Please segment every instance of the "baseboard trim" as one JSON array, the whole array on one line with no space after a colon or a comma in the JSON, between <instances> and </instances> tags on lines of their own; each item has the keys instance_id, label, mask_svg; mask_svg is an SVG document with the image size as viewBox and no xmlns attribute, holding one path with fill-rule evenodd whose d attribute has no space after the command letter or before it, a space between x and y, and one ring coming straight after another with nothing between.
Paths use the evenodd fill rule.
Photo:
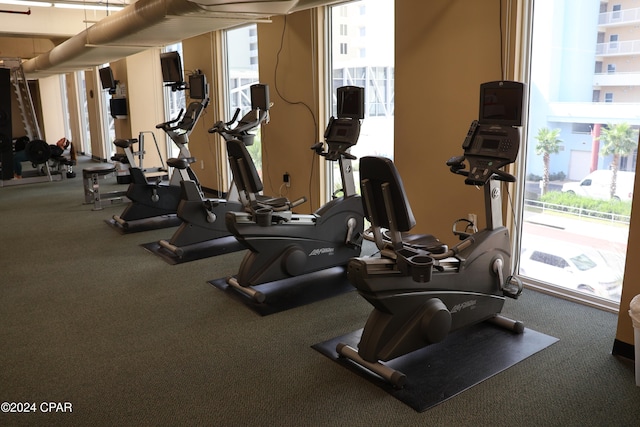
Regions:
<instances>
[{"instance_id":1,"label":"baseboard trim","mask_svg":"<svg viewBox=\"0 0 640 427\"><path fill-rule=\"evenodd\" d=\"M615 338L612 353L613 355L620 356L631 360L635 360L635 349L634 345L629 344L616 339Z\"/></svg>"}]
</instances>

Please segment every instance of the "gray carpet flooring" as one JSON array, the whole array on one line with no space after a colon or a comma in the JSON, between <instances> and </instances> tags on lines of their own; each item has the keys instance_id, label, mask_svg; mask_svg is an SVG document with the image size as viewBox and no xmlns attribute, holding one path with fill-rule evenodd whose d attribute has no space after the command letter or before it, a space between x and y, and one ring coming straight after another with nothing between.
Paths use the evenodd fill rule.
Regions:
<instances>
[{"instance_id":1,"label":"gray carpet flooring","mask_svg":"<svg viewBox=\"0 0 640 427\"><path fill-rule=\"evenodd\" d=\"M103 221L122 211L124 205L110 205L98 212L85 204L80 170L77 178L62 181L0 188L0 402L36 403L36 413L0 413L0 425L101 425L340 426L404 425L463 426L558 426L640 426L640 388L635 386L633 363L611 356L618 316L528 290L516 301L508 300L503 314L523 321L528 328L559 338L559 342L465 392L420 414L361 377L357 376L310 348L314 344L362 328L372 307L354 292L262 318L206 281L236 273L243 252L171 266L139 245L171 236L173 228L121 236ZM73 412L42 412L42 402L70 402ZM105 179L104 188L116 185Z\"/></svg>"}]
</instances>

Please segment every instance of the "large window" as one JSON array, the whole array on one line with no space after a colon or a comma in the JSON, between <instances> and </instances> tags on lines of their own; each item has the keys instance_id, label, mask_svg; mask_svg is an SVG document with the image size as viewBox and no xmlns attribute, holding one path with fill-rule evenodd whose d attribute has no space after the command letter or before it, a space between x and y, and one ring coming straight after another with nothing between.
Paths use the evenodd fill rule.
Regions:
<instances>
[{"instance_id":1,"label":"large window","mask_svg":"<svg viewBox=\"0 0 640 427\"><path fill-rule=\"evenodd\" d=\"M168 86L164 86L165 114L166 120L172 120L178 117L181 109L186 109L186 99L184 90L173 90ZM167 133L165 136L166 142L168 148L169 158L179 156L179 149L176 144L170 138ZM178 52L182 61L182 65L184 68L184 58L182 50L182 43L180 42L165 47L164 52ZM182 70L183 76L185 75L184 70Z\"/></svg>"},{"instance_id":2,"label":"large window","mask_svg":"<svg viewBox=\"0 0 640 427\"><path fill-rule=\"evenodd\" d=\"M638 9L625 15L625 7L614 9L598 0L579 2L548 0L532 0L533 6L529 88L530 92L529 118L526 135L526 181L521 219L520 273L536 286L615 310L619 302L624 269L636 164L639 120L636 113L640 105L640 86L634 78L640 74L637 47L640 38L635 30L640 24Z\"/></svg>"},{"instance_id":3,"label":"large window","mask_svg":"<svg viewBox=\"0 0 640 427\"><path fill-rule=\"evenodd\" d=\"M333 83L330 85L331 107L330 115L336 115L336 88L348 85L365 87L365 115L358 143L350 152L359 158L366 155L378 155L393 158L394 120L394 0L363 0L330 7L330 75ZM331 181L327 187L332 192L338 187L339 177L336 164L333 174L328 174Z\"/></svg>"},{"instance_id":4,"label":"large window","mask_svg":"<svg viewBox=\"0 0 640 427\"><path fill-rule=\"evenodd\" d=\"M76 91L78 95L78 103L80 104L79 115L80 113L79 121L80 123L81 141L73 141L81 144L75 148L86 155L91 155L91 137L88 112L88 103L86 89L86 79L84 70L76 72L77 89Z\"/></svg>"},{"instance_id":5,"label":"large window","mask_svg":"<svg viewBox=\"0 0 640 427\"><path fill-rule=\"evenodd\" d=\"M230 120L238 107L241 111L239 118L251 110L250 86L259 82L257 24L253 24L225 31L226 69L226 100L226 120ZM256 134L253 145L247 147L253 159L259 174L262 175L262 150L260 134L260 128L251 132Z\"/></svg>"},{"instance_id":6,"label":"large window","mask_svg":"<svg viewBox=\"0 0 640 427\"><path fill-rule=\"evenodd\" d=\"M102 114L103 125L104 151L107 161L115 154L116 148L113 142L115 139L115 120L110 113L110 106L109 101L113 95L110 95L108 90L100 90L101 101L103 116ZM104 65L108 67L108 64Z\"/></svg>"}]
</instances>

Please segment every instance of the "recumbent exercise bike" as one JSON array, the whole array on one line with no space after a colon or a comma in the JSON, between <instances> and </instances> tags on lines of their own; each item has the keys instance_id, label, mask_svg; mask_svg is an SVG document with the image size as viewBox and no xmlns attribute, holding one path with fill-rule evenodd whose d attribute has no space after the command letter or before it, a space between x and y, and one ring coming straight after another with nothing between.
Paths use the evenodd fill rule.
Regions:
<instances>
[{"instance_id":1,"label":"recumbent exercise bike","mask_svg":"<svg viewBox=\"0 0 640 427\"><path fill-rule=\"evenodd\" d=\"M485 229L471 233L467 219L455 221L454 231L462 240L450 249L432 235L420 236L405 234L416 224L399 174L391 160L381 157L363 157L360 162L361 183L366 217L371 221L375 242L380 251L380 256L354 259L348 263L348 277L360 293L374 308L365 325L357 350L345 344L338 344L336 350L339 356L344 357L378 375L396 387L402 387L407 379L404 374L380 362L394 359L443 340L450 332L484 321L490 321L516 333L523 333L524 325L500 315L506 297L517 298L522 290L522 284L517 277L510 275L511 251L509 233L502 223L501 183L515 181L515 177L499 169L515 161L519 147L522 101L523 84L515 82L491 82L482 85L482 91L499 97L497 108L508 107L501 114L487 113L490 108L482 96L480 120L473 122L463 145L464 155L452 158L447 163L452 173L466 176L465 184L483 187L487 225ZM469 171L465 167L465 159L469 164Z\"/></svg>"},{"instance_id":2,"label":"recumbent exercise bike","mask_svg":"<svg viewBox=\"0 0 640 427\"><path fill-rule=\"evenodd\" d=\"M356 158L348 152L357 142L360 131L360 121L364 116L364 99L363 88L348 86L337 89L338 109L337 117L331 118L325 132L326 152L322 142L310 148L329 161L338 161L342 182L343 196L334 198L312 214L295 214L289 209L275 209L262 203L256 196L262 189L262 184L244 144L235 140L227 141L229 160L240 192L245 194L245 212L230 212L226 214L226 223L229 230L249 250L242 261L237 275L227 279L227 284L241 293L260 303L265 302L266 295L254 287L268 283L278 282L284 285L288 280L298 280L304 277L306 283L319 282L317 286L322 286L324 280L328 280L323 273L333 267L346 265L350 258L360 255L364 220L361 198L356 192L351 161Z\"/></svg>"}]
</instances>

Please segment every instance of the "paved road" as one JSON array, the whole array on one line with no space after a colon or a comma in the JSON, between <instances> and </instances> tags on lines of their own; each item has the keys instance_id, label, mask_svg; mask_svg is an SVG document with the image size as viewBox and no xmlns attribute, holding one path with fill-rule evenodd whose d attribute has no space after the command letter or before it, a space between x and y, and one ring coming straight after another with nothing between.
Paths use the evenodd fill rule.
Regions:
<instances>
[{"instance_id":1,"label":"paved road","mask_svg":"<svg viewBox=\"0 0 640 427\"><path fill-rule=\"evenodd\" d=\"M532 245L537 246L571 244L587 247L599 252L608 264L622 274L624 270L626 256L628 235L628 227L620 225L612 225L601 222L588 221L547 214L526 214L522 229L523 231L522 246Z\"/></svg>"}]
</instances>

